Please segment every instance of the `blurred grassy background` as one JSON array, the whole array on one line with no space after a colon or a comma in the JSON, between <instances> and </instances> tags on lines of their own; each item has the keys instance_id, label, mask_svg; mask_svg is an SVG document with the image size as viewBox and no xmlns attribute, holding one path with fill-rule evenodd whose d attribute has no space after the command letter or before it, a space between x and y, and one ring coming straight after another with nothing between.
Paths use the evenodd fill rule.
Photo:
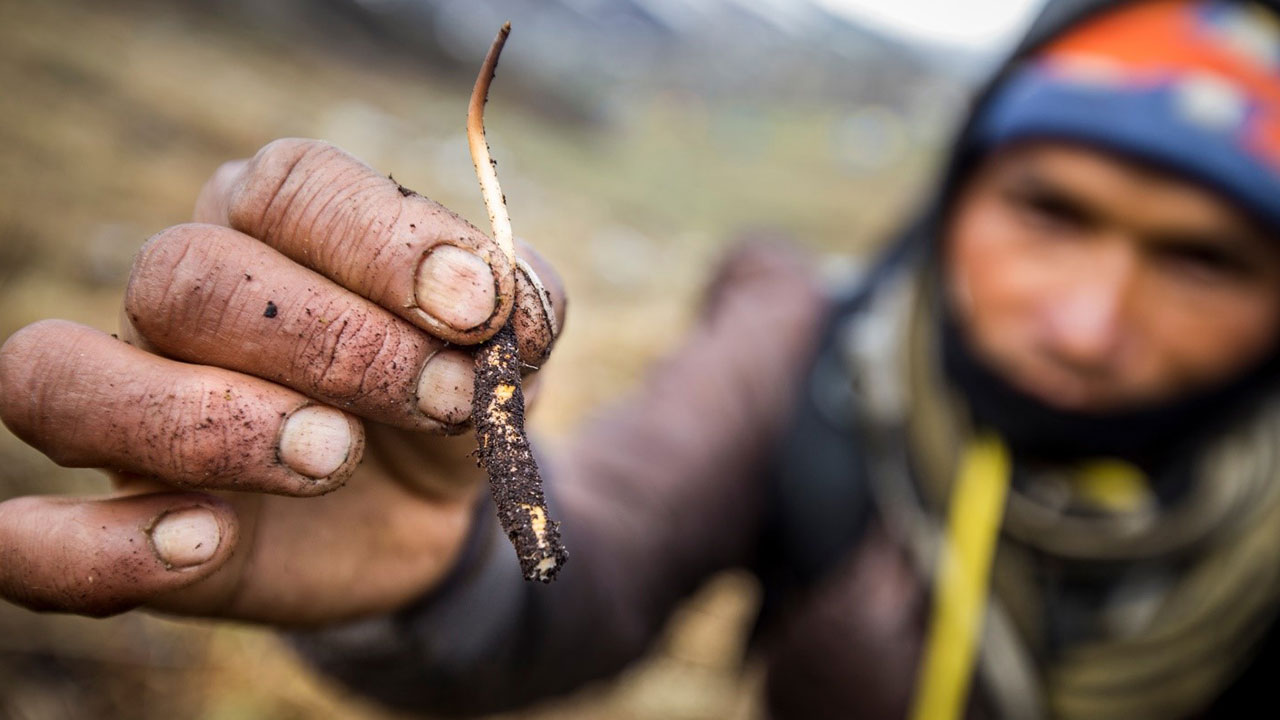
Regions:
<instances>
[{"instance_id":1,"label":"blurred grassy background","mask_svg":"<svg viewBox=\"0 0 1280 720\"><path fill-rule=\"evenodd\" d=\"M0 0L0 338L41 317L62 317L112 331L133 252L150 233L186 219L197 191L221 161L247 156L276 136L308 136L328 139L485 227L485 220L462 132L472 68L461 73L417 65L394 53L329 51L324 42L213 12L202 4ZM782 228L818 252L856 254L887 233L908 208L929 170L936 146L892 122L885 125L902 151L872 167L850 161L844 130L890 110L851 103L761 101L730 96L707 99L684 88L616 89L607 121L555 110L555 97L538 97L512 73L499 74L489 111L490 136L517 232L537 245L564 274L572 300L568 330L546 372L546 387L533 424L542 435L562 436L590 409L631 387L648 362L678 339L688 323L701 283L734 231L759 226ZM166 620L136 613L102 621L36 614L0 603L0 718L378 718L386 715L307 673L262 629ZM744 575L719 577L677 614L653 656L611 684L512 718L753 718L755 675L743 661L744 634L756 606L755 587ZM60 469L0 429L0 499L29 493L101 493L105 487L97 472Z\"/></svg>"}]
</instances>

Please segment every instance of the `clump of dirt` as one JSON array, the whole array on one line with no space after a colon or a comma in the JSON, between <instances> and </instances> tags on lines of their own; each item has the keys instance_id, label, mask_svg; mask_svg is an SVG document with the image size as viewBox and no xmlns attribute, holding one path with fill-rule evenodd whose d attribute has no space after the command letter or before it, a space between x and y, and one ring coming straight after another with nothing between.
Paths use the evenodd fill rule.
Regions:
<instances>
[{"instance_id":1,"label":"clump of dirt","mask_svg":"<svg viewBox=\"0 0 1280 720\"><path fill-rule=\"evenodd\" d=\"M402 185L396 181L393 175L389 174L387 178L396 184L398 192L404 197L422 197L419 193Z\"/></svg>"}]
</instances>

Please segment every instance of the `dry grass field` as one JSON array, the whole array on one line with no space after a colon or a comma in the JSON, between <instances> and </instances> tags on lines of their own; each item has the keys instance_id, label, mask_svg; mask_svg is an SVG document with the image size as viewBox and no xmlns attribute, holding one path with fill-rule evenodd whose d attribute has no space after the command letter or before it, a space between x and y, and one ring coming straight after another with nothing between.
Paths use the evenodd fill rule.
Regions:
<instances>
[{"instance_id":1,"label":"dry grass field","mask_svg":"<svg viewBox=\"0 0 1280 720\"><path fill-rule=\"evenodd\" d=\"M132 254L151 233L186 219L200 185L223 160L246 156L276 136L312 136L337 143L407 185L485 224L462 133L468 78L443 77L403 62L325 52L324 46L209 15L174 2L0 1L0 340L31 321L58 316L113 331ZM852 172L835 159L831 140L846 107L726 107L670 92L628 99L626 112L606 125L573 124L528 109L501 76L495 86L488 122L517 233L539 246L564 275L573 301L567 331L550 365L533 429L553 442L636 382L650 361L677 342L688 326L703 279L736 229L765 225L784 228L819 253L855 253L886 233L908 208L934 154L925 148L875 172ZM103 621L35 614L0 602L0 718L381 718L387 715L306 672L266 630L130 614ZM757 680L743 649L757 598L751 578L730 574L714 580L677 613L655 651L618 681L511 718L665 720L754 717ZM0 429L0 499L30 493L100 493L106 488L97 472L58 468Z\"/></svg>"}]
</instances>

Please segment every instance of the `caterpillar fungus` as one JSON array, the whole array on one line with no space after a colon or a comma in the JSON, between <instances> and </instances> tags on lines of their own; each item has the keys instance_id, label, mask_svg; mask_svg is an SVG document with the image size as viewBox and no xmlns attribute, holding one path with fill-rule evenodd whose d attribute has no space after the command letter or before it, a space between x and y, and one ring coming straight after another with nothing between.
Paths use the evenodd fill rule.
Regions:
<instances>
[{"instance_id":1,"label":"caterpillar fungus","mask_svg":"<svg viewBox=\"0 0 1280 720\"><path fill-rule=\"evenodd\" d=\"M514 547L525 579L550 583L569 557L560 537L559 523L550 518L539 472L524 426L524 400L521 383L521 366L513 324L510 319L490 340L479 346L475 356L475 389L472 415L477 439L479 464L486 470L499 521ZM511 28L507 22L500 30L483 63L470 99L467 121L467 137L483 200L490 218L494 240L513 268L519 267L528 280L538 286L537 275L516 257L509 215L485 135L483 114L498 60ZM556 319L546 290L539 286L535 287L555 336Z\"/></svg>"}]
</instances>

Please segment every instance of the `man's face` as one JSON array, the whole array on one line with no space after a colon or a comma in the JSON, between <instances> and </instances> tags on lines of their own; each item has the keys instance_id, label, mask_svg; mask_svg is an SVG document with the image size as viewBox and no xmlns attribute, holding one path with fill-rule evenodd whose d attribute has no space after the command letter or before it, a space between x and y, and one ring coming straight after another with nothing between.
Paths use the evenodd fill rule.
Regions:
<instances>
[{"instance_id":1,"label":"man's face","mask_svg":"<svg viewBox=\"0 0 1280 720\"><path fill-rule=\"evenodd\" d=\"M1060 409L1101 412L1124 409L1169 399L1231 377L1256 362L1275 346L1280 330L1280 238L1269 237L1232 206L1200 185L1100 151L1047 141L1000 151L970 178L957 200L947 231L945 270L948 293L977 353L1014 385Z\"/></svg>"}]
</instances>

